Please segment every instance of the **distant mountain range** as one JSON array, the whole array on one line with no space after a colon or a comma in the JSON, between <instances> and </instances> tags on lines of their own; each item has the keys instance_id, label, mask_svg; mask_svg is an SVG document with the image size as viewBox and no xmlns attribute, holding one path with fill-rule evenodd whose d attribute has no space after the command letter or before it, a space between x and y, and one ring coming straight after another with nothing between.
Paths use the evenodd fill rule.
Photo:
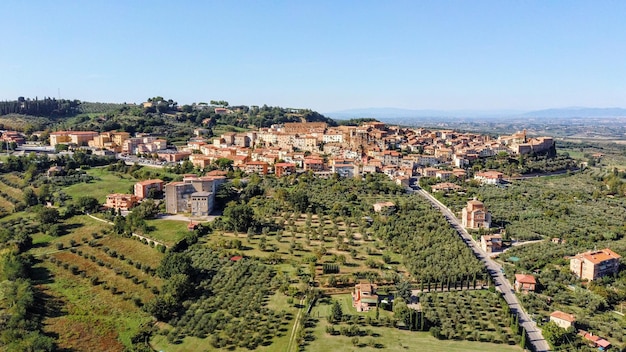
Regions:
<instances>
[{"instance_id":1,"label":"distant mountain range","mask_svg":"<svg viewBox=\"0 0 626 352\"><path fill-rule=\"evenodd\" d=\"M449 118L453 117L458 118L489 118L520 117L573 118L596 117L626 117L626 109L620 108L600 108L572 107L570 108L562 108L531 111L507 110L420 110L393 108L371 108L353 109L324 113L324 115L335 119L368 118L384 119L411 118Z\"/></svg>"}]
</instances>

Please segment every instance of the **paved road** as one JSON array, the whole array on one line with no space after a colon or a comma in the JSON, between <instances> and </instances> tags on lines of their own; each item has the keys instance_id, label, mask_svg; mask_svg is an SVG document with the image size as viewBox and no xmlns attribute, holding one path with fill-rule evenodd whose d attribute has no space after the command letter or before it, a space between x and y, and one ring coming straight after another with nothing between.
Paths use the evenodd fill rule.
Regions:
<instances>
[{"instance_id":1,"label":"paved road","mask_svg":"<svg viewBox=\"0 0 626 352\"><path fill-rule=\"evenodd\" d=\"M430 201L433 206L439 209L449 222L457 231L464 241L473 251L479 260L483 263L494 280L496 285L502 293L505 300L510 308L511 312L517 312L519 319L520 325L524 327L528 334L529 341L537 352L549 351L550 349L548 344L542 335L541 330L537 328L536 323L532 321L521 305L513 290L512 286L501 271L501 266L490 258L473 239L469 233L462 227L461 223L452 212L448 208L427 192L421 189L411 191L420 195Z\"/></svg>"}]
</instances>

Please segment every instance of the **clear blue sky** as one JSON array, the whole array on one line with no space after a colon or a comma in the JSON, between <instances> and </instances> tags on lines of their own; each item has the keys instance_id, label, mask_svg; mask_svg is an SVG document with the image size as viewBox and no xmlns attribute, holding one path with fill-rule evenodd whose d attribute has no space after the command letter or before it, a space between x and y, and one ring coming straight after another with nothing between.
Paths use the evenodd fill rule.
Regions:
<instances>
[{"instance_id":1,"label":"clear blue sky","mask_svg":"<svg viewBox=\"0 0 626 352\"><path fill-rule=\"evenodd\" d=\"M59 88L62 97L89 101L140 102L156 94L173 99L181 104L213 100L226 100L233 104L306 107L323 112L353 108L388 107L419 109L517 109L522 110L574 106L607 107L626 106L626 1L298 1L161 1L91 1L1 0L0 100L39 96L57 96Z\"/></svg>"}]
</instances>

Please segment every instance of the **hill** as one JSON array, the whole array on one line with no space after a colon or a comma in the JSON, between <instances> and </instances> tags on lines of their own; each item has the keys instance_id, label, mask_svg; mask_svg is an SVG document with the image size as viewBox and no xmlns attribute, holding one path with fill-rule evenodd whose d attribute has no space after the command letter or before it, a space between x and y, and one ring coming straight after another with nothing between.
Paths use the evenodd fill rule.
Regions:
<instances>
[{"instance_id":1,"label":"hill","mask_svg":"<svg viewBox=\"0 0 626 352\"><path fill-rule=\"evenodd\" d=\"M41 100L20 98L14 101L0 102L0 128L17 130L29 132L46 129L56 130L65 129L104 131L121 130L132 133L139 132L159 134L174 139L192 134L194 128L207 128L210 136L214 127L220 130L228 129L269 127L273 124L292 122L325 122L332 126L338 125L334 120L310 109L300 109L266 106L228 106L228 102L220 101L209 104L203 103L179 106L177 102L161 97L150 98L143 105L107 103L83 102L76 100L59 100L47 98Z\"/></svg>"}]
</instances>

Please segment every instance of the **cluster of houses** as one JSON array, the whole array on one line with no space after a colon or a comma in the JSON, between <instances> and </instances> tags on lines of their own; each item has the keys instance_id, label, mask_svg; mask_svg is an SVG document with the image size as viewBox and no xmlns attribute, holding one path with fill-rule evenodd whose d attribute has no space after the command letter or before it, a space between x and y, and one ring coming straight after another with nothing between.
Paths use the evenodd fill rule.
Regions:
<instances>
[{"instance_id":1,"label":"cluster of houses","mask_svg":"<svg viewBox=\"0 0 626 352\"><path fill-rule=\"evenodd\" d=\"M396 180L404 180L416 176L434 177L445 181L453 177L466 177L465 167L478 158L492 156L502 153L512 155L546 151L555 144L551 137L528 138L525 131L493 140L488 136L444 130L411 129L385 125L379 122L366 123L360 126L348 126L330 127L324 122L303 122L277 125L255 131L224 134L210 141L192 138L182 150L190 152L189 160L198 168L205 168L219 158L226 158L233 161L233 166L249 172L270 173L285 175L301 170L314 172L321 176L334 173L349 177L370 173L381 172ZM480 182L494 184L502 181L503 175L497 172L477 173L476 177Z\"/></svg>"},{"instance_id":2,"label":"cluster of houses","mask_svg":"<svg viewBox=\"0 0 626 352\"><path fill-rule=\"evenodd\" d=\"M608 275L613 275L618 273L619 269L619 260L622 257L610 249L606 248L599 250L592 250L570 257L570 271L582 280L593 281ZM517 292L525 293L534 292L537 286L536 278L532 275L526 274L516 274L514 286ZM578 329L578 334L586 342L602 351L609 349L612 345L607 340L587 331ZM571 327L575 328L576 316L560 311L556 311L550 314L550 320L559 326L566 329Z\"/></svg>"},{"instance_id":3,"label":"cluster of houses","mask_svg":"<svg viewBox=\"0 0 626 352\"><path fill-rule=\"evenodd\" d=\"M553 147L555 141L550 137L529 138L525 131L497 138L473 133L462 133L448 130L413 129L386 125L380 122L365 123L360 126L347 126L331 127L323 122L298 122L281 124L248 132L226 133L217 138L205 139L200 128L186 145L175 149L169 148L165 139L145 134L132 135L126 132L58 131L50 133L50 146L65 144L101 152L140 155L150 154L164 162L178 162L189 159L199 169L205 169L216 160L224 158L231 160L233 167L252 173L266 174L273 173L280 177L300 171L310 171L322 176L336 173L348 178L368 173L382 172L400 183L407 183L410 177L421 176L437 178L444 182L453 177L466 178L465 168L474 160L504 153L511 155L543 152ZM475 178L486 185L502 182L503 174L494 171L476 173ZM2 139L23 142L21 134L8 131L3 133ZM437 186L434 190L454 189L453 184Z\"/></svg>"}]
</instances>

